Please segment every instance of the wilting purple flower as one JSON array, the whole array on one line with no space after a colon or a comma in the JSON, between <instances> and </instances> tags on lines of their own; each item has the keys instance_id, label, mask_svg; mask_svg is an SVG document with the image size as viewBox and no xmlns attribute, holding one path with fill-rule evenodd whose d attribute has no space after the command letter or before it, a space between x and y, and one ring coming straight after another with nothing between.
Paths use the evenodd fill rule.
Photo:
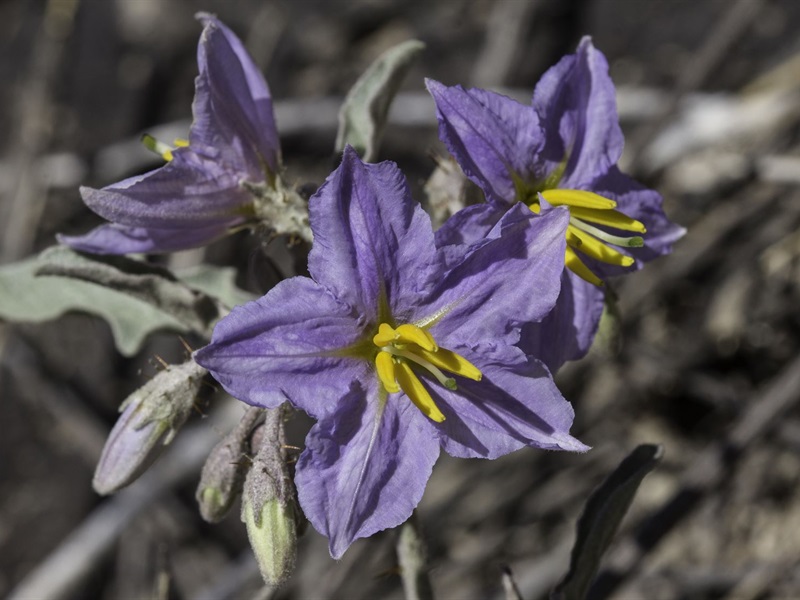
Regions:
<instances>
[{"instance_id":1,"label":"wilting purple flower","mask_svg":"<svg viewBox=\"0 0 800 600\"><path fill-rule=\"evenodd\" d=\"M530 325L523 337L524 350L539 356L553 369L584 354L592 341L603 307L602 281L671 251L671 245L685 230L669 222L661 209L662 197L622 173L616 165L622 153L623 139L616 110L615 93L605 58L585 36L574 55L568 55L545 73L535 89L531 105L524 105L505 96L480 89L466 90L459 86L447 87L433 80L426 83L436 103L440 136L467 176L482 189L489 203L468 208L455 215L436 233L439 245L470 243L484 235L510 207L520 202L542 215L557 206L566 206L570 212L565 260L568 269L562 279L562 296L552 314L542 323ZM557 334L561 342L553 344L553 335Z\"/></svg>"},{"instance_id":2,"label":"wilting purple flower","mask_svg":"<svg viewBox=\"0 0 800 600\"><path fill-rule=\"evenodd\" d=\"M524 205L510 209L483 238L453 254L436 247L429 216L412 201L402 174L393 163L364 164L349 146L339 167L309 202L314 242L309 259L310 278L298 277L281 282L261 299L238 307L216 326L211 344L194 355L233 396L253 405L273 408L286 400L319 420L310 432L297 466L296 479L300 503L315 528L330 539L330 553L338 559L354 540L403 523L419 501L441 448L453 456L494 458L524 446L582 451L587 448L568 434L574 414L542 364L513 346L519 336L518 323L539 320L550 311L558 295L568 212L562 208L536 218Z\"/></svg>"},{"instance_id":3,"label":"wilting purple flower","mask_svg":"<svg viewBox=\"0 0 800 600\"><path fill-rule=\"evenodd\" d=\"M176 142L177 147L163 149L162 154L168 162L162 167L142 175L129 178L101 189L81 188L82 199L93 211L110 221L83 236L59 236L59 241L79 250L97 253L164 252L204 245L251 221L258 212L258 200L278 184L277 177L281 167L280 146L274 120L271 96L265 80L238 38L212 15L201 13L197 15L204 27L198 47L199 74L195 82L193 117L188 142Z\"/></svg>"}]
</instances>

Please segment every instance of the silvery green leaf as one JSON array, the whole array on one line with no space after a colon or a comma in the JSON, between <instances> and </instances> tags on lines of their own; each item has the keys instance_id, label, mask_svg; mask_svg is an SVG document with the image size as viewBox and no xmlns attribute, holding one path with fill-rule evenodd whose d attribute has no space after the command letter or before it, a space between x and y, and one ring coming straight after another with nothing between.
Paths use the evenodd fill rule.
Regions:
<instances>
[{"instance_id":1,"label":"silvery green leaf","mask_svg":"<svg viewBox=\"0 0 800 600\"><path fill-rule=\"evenodd\" d=\"M587 594L589 587L597 573L603 555L609 546L640 485L643 478L656 466L663 456L663 446L646 444L639 446L630 454L623 461L591 495L577 524L577 537L572 553L569 571L551 594L552 600L582 600Z\"/></svg>"},{"instance_id":2,"label":"silvery green leaf","mask_svg":"<svg viewBox=\"0 0 800 600\"><path fill-rule=\"evenodd\" d=\"M82 312L102 317L109 323L118 350L126 356L135 354L149 334L159 330L168 330L184 333L192 331L208 337L216 320L234 306L253 298L234 286L234 270L203 265L179 278L164 268L126 257L85 255L62 246L47 248L38 258L0 267L0 319L25 322L40 322L56 318L68 312Z\"/></svg>"},{"instance_id":3,"label":"silvery green leaf","mask_svg":"<svg viewBox=\"0 0 800 600\"><path fill-rule=\"evenodd\" d=\"M429 574L427 550L416 515L413 515L401 526L396 548L401 577L406 600L433 600L434 596Z\"/></svg>"},{"instance_id":4,"label":"silvery green leaf","mask_svg":"<svg viewBox=\"0 0 800 600\"><path fill-rule=\"evenodd\" d=\"M340 154L348 143L355 148L364 161L371 162L376 159L378 147L386 124L389 107L401 84L413 63L425 46L421 41L410 40L390 48L371 64L350 90L339 112L339 126L336 143L336 151Z\"/></svg>"},{"instance_id":5,"label":"silvery green leaf","mask_svg":"<svg viewBox=\"0 0 800 600\"><path fill-rule=\"evenodd\" d=\"M591 348L591 352L605 358L611 358L618 355L621 349L622 343L622 337L621 316L618 304L614 294L610 290L606 289L604 306L597 333Z\"/></svg>"},{"instance_id":6,"label":"silvery green leaf","mask_svg":"<svg viewBox=\"0 0 800 600\"><path fill-rule=\"evenodd\" d=\"M209 334L211 325L220 315L219 308L212 298L193 289L181 282L167 269L122 256L90 255L77 252L65 246L53 246L43 251L39 257L40 267L36 273L40 276L54 276L74 278L105 287L134 297L175 318L195 332Z\"/></svg>"},{"instance_id":7,"label":"silvery green leaf","mask_svg":"<svg viewBox=\"0 0 800 600\"><path fill-rule=\"evenodd\" d=\"M150 333L160 330L187 332L190 328L175 317L137 298L93 283L66 277L37 277L36 273L42 264L34 257L23 261L0 267L0 319L21 322L40 322L56 318L68 312L82 312L101 317L109 323L117 347L123 355L132 356L138 351L146 338Z\"/></svg>"},{"instance_id":8,"label":"silvery green leaf","mask_svg":"<svg viewBox=\"0 0 800 600\"><path fill-rule=\"evenodd\" d=\"M175 273L178 278L193 288L218 300L229 309L255 299L256 296L237 287L235 283L236 271L233 267L221 267L205 264L201 264Z\"/></svg>"}]
</instances>

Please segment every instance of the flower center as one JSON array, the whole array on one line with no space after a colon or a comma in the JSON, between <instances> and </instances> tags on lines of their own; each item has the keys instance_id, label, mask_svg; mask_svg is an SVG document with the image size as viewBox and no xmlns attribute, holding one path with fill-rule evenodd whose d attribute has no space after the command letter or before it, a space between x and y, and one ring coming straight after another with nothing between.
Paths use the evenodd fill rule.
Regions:
<instances>
[{"instance_id":1,"label":"flower center","mask_svg":"<svg viewBox=\"0 0 800 600\"><path fill-rule=\"evenodd\" d=\"M623 248L643 246L643 238L637 235L626 237L611 234L596 225L642 234L646 233L646 229L642 222L633 219L615 209L617 205L615 201L589 191L554 188L538 192L552 206L567 206L570 212L570 219L566 234L567 244L565 260L567 267L583 279L597 286L602 286L603 282L585 265L576 252L576 249L589 257L607 264L629 267L635 263L633 258L618 251L614 246ZM538 197L527 206L537 215L541 209Z\"/></svg>"},{"instance_id":2,"label":"flower center","mask_svg":"<svg viewBox=\"0 0 800 600\"><path fill-rule=\"evenodd\" d=\"M373 343L380 349L375 358L375 364L379 379L388 393L404 392L414 404L431 420L441 423L445 418L412 368L425 370L447 389L456 390L457 386L455 379L446 375L443 370L477 381L481 380L482 374L474 365L456 353L438 346L432 335L424 329L411 324L404 324L394 328L386 323L381 323L377 333L373 338Z\"/></svg>"}]
</instances>

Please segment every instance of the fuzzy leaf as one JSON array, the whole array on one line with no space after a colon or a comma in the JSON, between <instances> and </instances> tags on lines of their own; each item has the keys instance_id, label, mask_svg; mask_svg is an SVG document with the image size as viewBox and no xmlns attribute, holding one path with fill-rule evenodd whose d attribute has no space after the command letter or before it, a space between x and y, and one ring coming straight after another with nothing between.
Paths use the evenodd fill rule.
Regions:
<instances>
[{"instance_id":1,"label":"fuzzy leaf","mask_svg":"<svg viewBox=\"0 0 800 600\"><path fill-rule=\"evenodd\" d=\"M227 307L231 308L250 301L256 299L255 295L241 289L235 285L236 271L233 267L219 267L206 264L202 264L197 266L177 272L176 276L182 281L194 288L218 300Z\"/></svg>"},{"instance_id":2,"label":"fuzzy leaf","mask_svg":"<svg viewBox=\"0 0 800 600\"><path fill-rule=\"evenodd\" d=\"M424 48L424 44L416 40L408 40L389 49L376 59L361 76L349 92L339 112L339 126L336 143L336 152L341 153L347 144L353 146L366 163L376 160L378 147L386 124L389 107L401 84L415 60Z\"/></svg>"},{"instance_id":3,"label":"fuzzy leaf","mask_svg":"<svg viewBox=\"0 0 800 600\"><path fill-rule=\"evenodd\" d=\"M69 277L100 285L132 296L151 305L155 308L174 317L194 331L201 333L210 333L211 323L220 316L218 306L210 297L195 290L180 281L167 269L122 256L90 255L76 252L65 246L53 246L42 252L39 257L40 265L37 275Z\"/></svg>"},{"instance_id":4,"label":"fuzzy leaf","mask_svg":"<svg viewBox=\"0 0 800 600\"><path fill-rule=\"evenodd\" d=\"M663 447L659 445L639 445L591 495L577 524L577 537L572 553L569 571L551 594L551 600L583 600L598 570L601 559L611 542L638 489L643 478L656 466L663 456Z\"/></svg>"},{"instance_id":5,"label":"fuzzy leaf","mask_svg":"<svg viewBox=\"0 0 800 600\"><path fill-rule=\"evenodd\" d=\"M39 322L56 318L68 312L82 312L102 317L109 323L118 349L123 355L130 356L137 352L149 334L158 330L170 330L182 333L190 331L209 336L215 321L231 307L252 299L249 295L235 287L233 270L204 265L188 272L180 279L164 268L122 256L88 256L62 246L55 246L45 250L40 256L17 263L0 267L0 319L11 321Z\"/></svg>"},{"instance_id":6,"label":"fuzzy leaf","mask_svg":"<svg viewBox=\"0 0 800 600\"><path fill-rule=\"evenodd\" d=\"M139 350L147 336L154 331L167 329L179 332L187 332L189 327L174 317L132 296L81 280L59 276L37 277L36 273L41 266L37 257L0 267L0 319L11 321L40 322L56 318L68 312L81 312L103 317L109 324L117 347L123 355L132 356Z\"/></svg>"}]
</instances>

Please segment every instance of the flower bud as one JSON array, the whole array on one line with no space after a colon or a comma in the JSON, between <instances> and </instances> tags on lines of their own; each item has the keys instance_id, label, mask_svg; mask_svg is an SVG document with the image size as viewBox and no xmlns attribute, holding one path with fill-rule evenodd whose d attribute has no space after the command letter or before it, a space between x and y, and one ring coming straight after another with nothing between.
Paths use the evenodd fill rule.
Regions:
<instances>
[{"instance_id":1,"label":"flower bud","mask_svg":"<svg viewBox=\"0 0 800 600\"><path fill-rule=\"evenodd\" d=\"M244 487L241 518L246 525L249 539L257 560L262 576L267 584L275 586L282 584L291 576L295 565L297 541L297 524L299 512L294 485L290 475L286 459L283 423L285 409L285 404L277 409L267 410L265 424L259 433L263 435L261 443L245 482Z\"/></svg>"},{"instance_id":2,"label":"flower bud","mask_svg":"<svg viewBox=\"0 0 800 600\"><path fill-rule=\"evenodd\" d=\"M243 503L242 518L246 525L251 546L257 559L262 576L267 584L277 586L288 580L294 570L296 557L297 531L294 506L282 504L276 496L262 505L258 514L252 502L247 500Z\"/></svg>"},{"instance_id":3,"label":"flower bud","mask_svg":"<svg viewBox=\"0 0 800 600\"><path fill-rule=\"evenodd\" d=\"M180 365L168 367L142 387L131 394L120 407L121 415L108 437L96 469L93 481L94 490L103 495L113 493L135 481L155 460L174 437L189 415L206 370L191 360Z\"/></svg>"},{"instance_id":4,"label":"flower bud","mask_svg":"<svg viewBox=\"0 0 800 600\"><path fill-rule=\"evenodd\" d=\"M247 410L237 426L222 439L210 453L203 467L196 495L201 515L206 522L214 523L223 519L230 510L242 489L246 472L250 464L251 444L250 440L257 423L263 416L263 409L252 407Z\"/></svg>"}]
</instances>

